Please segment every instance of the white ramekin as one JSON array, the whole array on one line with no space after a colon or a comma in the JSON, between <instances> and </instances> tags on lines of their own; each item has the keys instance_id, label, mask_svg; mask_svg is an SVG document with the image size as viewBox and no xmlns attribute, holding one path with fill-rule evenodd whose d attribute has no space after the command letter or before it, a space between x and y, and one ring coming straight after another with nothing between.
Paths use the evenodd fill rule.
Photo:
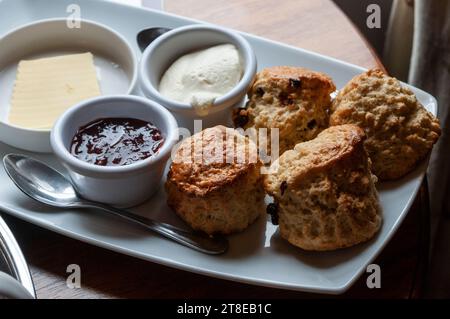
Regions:
<instances>
[{"instance_id":1,"label":"white ramekin","mask_svg":"<svg viewBox=\"0 0 450 319\"><path fill-rule=\"evenodd\" d=\"M115 91L111 94L130 94L135 91L138 75L138 64L136 55L129 43L121 34L107 26L95 22L82 19L80 23L80 28L68 28L66 18L51 18L30 23L17 28L0 38L0 71L16 69L16 64L22 59L32 59L37 57L50 56L57 54L83 52L91 51L95 56L100 56L121 67L128 79L128 87L124 87L123 91ZM50 141L50 129L30 129L21 127L8 123L7 118L9 107L7 103L0 105L0 140L12 146L34 152L51 152ZM3 88L1 94L10 94L5 87L6 83L2 83Z\"/></svg>"},{"instance_id":2,"label":"white ramekin","mask_svg":"<svg viewBox=\"0 0 450 319\"><path fill-rule=\"evenodd\" d=\"M172 149L178 140L177 121L165 108L158 104L141 97L125 95L94 98L80 103L67 111L57 120L51 133L51 145L54 153L66 168L77 190L82 197L93 201L105 203L119 207L130 207L142 203L152 195L159 187L164 170ZM73 156L70 152L71 141L80 127L99 118L133 118L148 121L159 128L165 140L164 144L154 156L126 166L99 166L85 162Z\"/></svg>"},{"instance_id":3,"label":"white ramekin","mask_svg":"<svg viewBox=\"0 0 450 319\"><path fill-rule=\"evenodd\" d=\"M160 36L147 47L142 56L139 71L140 87L145 96L156 101L173 112L180 126L187 128L192 132L194 119L199 119L203 121L203 128L210 127L219 124L226 124L226 119L230 117L232 107L242 102L255 77L257 65L255 54L249 43L239 34L224 28L201 24L203 25L190 25L174 29ZM188 103L181 103L167 98L160 94L158 89L162 75L175 60L183 55L196 50L224 43L230 43L237 47L243 60L244 70L241 80L231 91L216 100L208 115L204 117L198 116L195 110Z\"/></svg>"}]
</instances>

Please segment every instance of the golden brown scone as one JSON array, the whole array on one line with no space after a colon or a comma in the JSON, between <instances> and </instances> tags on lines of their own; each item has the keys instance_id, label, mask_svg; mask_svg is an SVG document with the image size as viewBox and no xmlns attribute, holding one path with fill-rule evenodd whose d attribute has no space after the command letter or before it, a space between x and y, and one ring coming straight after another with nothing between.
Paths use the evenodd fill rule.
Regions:
<instances>
[{"instance_id":1,"label":"golden brown scone","mask_svg":"<svg viewBox=\"0 0 450 319\"><path fill-rule=\"evenodd\" d=\"M336 89L334 84L330 77L322 73L312 71L304 68L283 66L265 68L256 75L255 81L248 93L249 100L245 109L237 109L233 111L233 119L235 127L240 127L247 129L252 127L256 129L265 128L279 128L279 154L294 147L297 143L309 140L317 136L319 132L328 126L329 116L329 110L331 102L330 94ZM268 144L268 154L270 154L270 142Z\"/></svg>"},{"instance_id":2,"label":"golden brown scone","mask_svg":"<svg viewBox=\"0 0 450 319\"><path fill-rule=\"evenodd\" d=\"M365 145L373 164L372 169L374 174L381 180L390 180L400 178L412 170L420 160L426 157L438 139L441 133L438 119L426 110L417 99L411 90L403 86L397 79L387 76L380 70L371 70L355 77L342 89L333 103L330 125L353 124L357 125L364 129L367 135Z\"/></svg>"},{"instance_id":3,"label":"golden brown scone","mask_svg":"<svg viewBox=\"0 0 450 319\"><path fill-rule=\"evenodd\" d=\"M182 142L177 150L170 169L165 187L168 195L168 205L184 220L194 229L203 231L209 234L218 233L227 234L243 230L256 220L259 215L265 211L264 192L260 171L262 164L257 155L256 145L251 141L233 129L222 126L216 126L205 130L186 139Z\"/></svg>"},{"instance_id":4,"label":"golden brown scone","mask_svg":"<svg viewBox=\"0 0 450 319\"><path fill-rule=\"evenodd\" d=\"M313 140L295 145L294 149L286 152L270 167L275 171L264 177L264 186L267 192L274 197L275 203L268 206L268 212L275 209L278 213L281 236L294 245L304 249L322 251L348 247L368 240L373 237L380 227L382 219L381 211L375 186L376 178L370 171L370 161L364 146L365 135L363 130L353 125L343 125L328 128L322 132Z\"/></svg>"}]
</instances>

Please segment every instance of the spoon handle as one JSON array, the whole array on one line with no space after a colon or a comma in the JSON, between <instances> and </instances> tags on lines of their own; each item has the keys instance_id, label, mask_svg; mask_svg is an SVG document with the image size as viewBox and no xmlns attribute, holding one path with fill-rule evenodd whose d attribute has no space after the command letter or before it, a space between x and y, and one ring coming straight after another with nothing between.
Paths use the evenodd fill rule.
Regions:
<instances>
[{"instance_id":1,"label":"spoon handle","mask_svg":"<svg viewBox=\"0 0 450 319\"><path fill-rule=\"evenodd\" d=\"M228 248L228 240L221 236L217 236L213 237L203 233L180 229L174 226L164 223L155 221L148 218L137 215L130 212L107 205L99 203L88 203L89 206L93 208L98 208L111 213L126 220L140 225L176 242L203 253L210 254L223 254Z\"/></svg>"}]
</instances>

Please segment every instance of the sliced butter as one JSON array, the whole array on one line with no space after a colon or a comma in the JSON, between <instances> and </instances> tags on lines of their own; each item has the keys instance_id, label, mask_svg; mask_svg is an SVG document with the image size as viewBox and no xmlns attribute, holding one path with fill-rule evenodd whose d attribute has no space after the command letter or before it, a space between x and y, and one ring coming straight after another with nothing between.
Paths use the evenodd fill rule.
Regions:
<instances>
[{"instance_id":1,"label":"sliced butter","mask_svg":"<svg viewBox=\"0 0 450 319\"><path fill-rule=\"evenodd\" d=\"M92 53L81 53L27 61L20 61L18 67L16 79L11 101L11 106L9 114L9 123L17 126L34 129L50 129L53 125L56 119L68 108L85 99L97 96L101 94L97 78Z\"/></svg>"}]
</instances>

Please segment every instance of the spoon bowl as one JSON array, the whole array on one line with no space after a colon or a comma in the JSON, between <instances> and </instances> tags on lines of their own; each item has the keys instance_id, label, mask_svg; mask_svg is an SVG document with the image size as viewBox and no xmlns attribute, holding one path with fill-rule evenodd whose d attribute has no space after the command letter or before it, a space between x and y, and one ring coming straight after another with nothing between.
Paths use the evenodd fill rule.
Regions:
<instances>
[{"instance_id":1,"label":"spoon bowl","mask_svg":"<svg viewBox=\"0 0 450 319\"><path fill-rule=\"evenodd\" d=\"M37 160L30 160L22 155L10 154L4 157L3 162L5 170L10 178L21 191L33 199L55 207L63 207L76 206L79 201L77 194L72 184L60 173L41 162Z\"/></svg>"},{"instance_id":2,"label":"spoon bowl","mask_svg":"<svg viewBox=\"0 0 450 319\"><path fill-rule=\"evenodd\" d=\"M159 27L154 27L152 28L145 29L139 32L137 36L137 42L139 47L141 51L144 51L147 47L152 42L161 35L167 32L173 30L169 28Z\"/></svg>"}]
</instances>

